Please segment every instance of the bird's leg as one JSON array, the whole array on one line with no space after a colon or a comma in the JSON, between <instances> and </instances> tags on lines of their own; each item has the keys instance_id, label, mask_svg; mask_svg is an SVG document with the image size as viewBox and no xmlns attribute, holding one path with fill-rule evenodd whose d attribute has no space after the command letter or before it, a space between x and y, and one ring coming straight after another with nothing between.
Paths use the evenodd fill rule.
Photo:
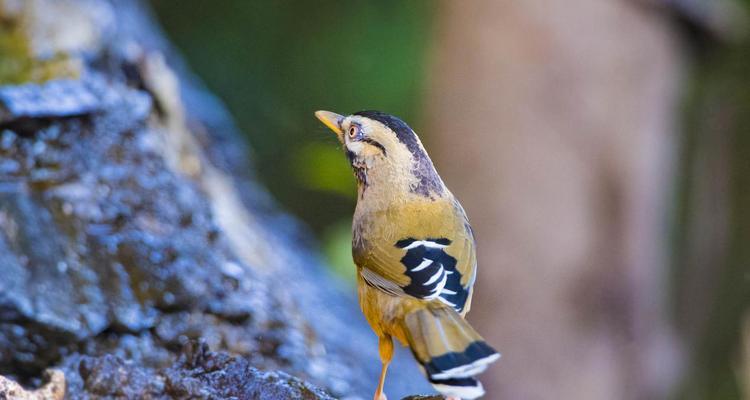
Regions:
<instances>
[{"instance_id":1,"label":"bird's leg","mask_svg":"<svg viewBox=\"0 0 750 400\"><path fill-rule=\"evenodd\" d=\"M383 392L384 383L387 370L389 364L392 358L394 349L392 339L390 336L384 336L379 338L379 351L382 364L382 368L378 386L373 400L388 400Z\"/></svg>"}]
</instances>

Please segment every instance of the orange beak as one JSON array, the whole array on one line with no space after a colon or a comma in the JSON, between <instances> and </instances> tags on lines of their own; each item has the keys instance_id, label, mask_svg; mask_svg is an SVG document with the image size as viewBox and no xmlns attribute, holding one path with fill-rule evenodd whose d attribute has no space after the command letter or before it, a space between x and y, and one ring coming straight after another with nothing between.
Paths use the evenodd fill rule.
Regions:
<instances>
[{"instance_id":1,"label":"orange beak","mask_svg":"<svg viewBox=\"0 0 750 400\"><path fill-rule=\"evenodd\" d=\"M332 112L326 111L316 111L315 115L319 120L340 137L343 133L341 127L341 123L345 117L341 115Z\"/></svg>"}]
</instances>

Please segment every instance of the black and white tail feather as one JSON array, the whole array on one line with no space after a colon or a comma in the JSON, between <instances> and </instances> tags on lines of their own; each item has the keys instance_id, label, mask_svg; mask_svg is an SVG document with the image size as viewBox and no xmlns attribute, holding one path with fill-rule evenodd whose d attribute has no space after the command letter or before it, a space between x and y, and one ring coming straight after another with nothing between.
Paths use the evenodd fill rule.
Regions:
<instances>
[{"instance_id":1,"label":"black and white tail feather","mask_svg":"<svg viewBox=\"0 0 750 400\"><path fill-rule=\"evenodd\" d=\"M476 399L484 394L484 390L480 382L475 377L486 369L488 365L500 358L500 354L487 344L482 338L454 309L446 307L419 309L407 315L404 322L410 347L415 357L422 367L423 371L435 389L446 396L452 396L464 399Z\"/></svg>"}]
</instances>

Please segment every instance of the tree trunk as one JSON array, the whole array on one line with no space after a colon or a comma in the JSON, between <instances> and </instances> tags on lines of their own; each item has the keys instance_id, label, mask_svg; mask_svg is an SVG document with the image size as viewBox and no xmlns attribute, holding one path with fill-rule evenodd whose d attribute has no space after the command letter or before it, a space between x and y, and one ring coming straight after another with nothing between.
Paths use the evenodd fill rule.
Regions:
<instances>
[{"instance_id":1,"label":"tree trunk","mask_svg":"<svg viewBox=\"0 0 750 400\"><path fill-rule=\"evenodd\" d=\"M446 182L463 203L472 222L478 242L479 271L474 306L468 317L504 357L484 375L485 386L495 399L662 399L678 374L678 349L667 323L665 286L667 201L671 191L679 88L683 67L674 31L664 15L636 2L588 0L559 1L487 1L443 2L439 20L426 125L430 149Z\"/></svg>"}]
</instances>

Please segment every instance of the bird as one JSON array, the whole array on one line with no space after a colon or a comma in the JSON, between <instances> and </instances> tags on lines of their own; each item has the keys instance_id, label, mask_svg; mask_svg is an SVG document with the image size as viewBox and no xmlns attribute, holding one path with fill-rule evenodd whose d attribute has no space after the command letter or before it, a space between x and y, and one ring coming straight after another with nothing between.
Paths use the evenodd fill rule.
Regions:
<instances>
[{"instance_id":1,"label":"bird","mask_svg":"<svg viewBox=\"0 0 750 400\"><path fill-rule=\"evenodd\" d=\"M378 338L380 359L382 367L374 400L387 400L383 390L387 370L394 352L393 339L408 347L434 389L449 399L474 399L484 395L484 389L476 376L501 357L499 353L487 343L464 318L470 308L477 269L475 239L463 207L444 184L416 133L400 118L378 111L362 111L346 116L328 111L316 111L315 116L335 133L353 170L357 185L357 200L352 223L352 255L357 271L357 289L360 306L367 321Z\"/></svg>"}]
</instances>

